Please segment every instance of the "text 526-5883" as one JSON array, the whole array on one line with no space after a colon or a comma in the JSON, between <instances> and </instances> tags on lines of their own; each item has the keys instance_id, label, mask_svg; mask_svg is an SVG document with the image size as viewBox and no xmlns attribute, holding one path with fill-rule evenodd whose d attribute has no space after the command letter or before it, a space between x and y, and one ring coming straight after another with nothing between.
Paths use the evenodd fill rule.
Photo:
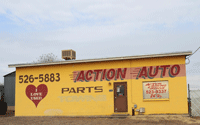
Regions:
<instances>
[{"instance_id":1,"label":"text 526-5883","mask_svg":"<svg viewBox=\"0 0 200 125\"><path fill-rule=\"evenodd\" d=\"M32 83L36 80L39 80L39 82L52 82L56 81L56 82L60 81L60 73L52 73L50 74L39 74L39 76L27 75L19 75L19 83Z\"/></svg>"}]
</instances>

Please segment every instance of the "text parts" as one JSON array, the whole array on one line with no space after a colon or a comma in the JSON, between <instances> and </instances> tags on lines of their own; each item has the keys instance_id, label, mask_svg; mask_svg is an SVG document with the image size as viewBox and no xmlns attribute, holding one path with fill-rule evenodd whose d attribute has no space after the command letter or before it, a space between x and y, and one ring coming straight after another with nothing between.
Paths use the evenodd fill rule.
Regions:
<instances>
[{"instance_id":1,"label":"text parts","mask_svg":"<svg viewBox=\"0 0 200 125\"><path fill-rule=\"evenodd\" d=\"M103 86L92 86L88 87L74 87L66 88L62 88L61 92L62 94L66 93L70 94L75 93L96 93L103 92Z\"/></svg>"}]
</instances>

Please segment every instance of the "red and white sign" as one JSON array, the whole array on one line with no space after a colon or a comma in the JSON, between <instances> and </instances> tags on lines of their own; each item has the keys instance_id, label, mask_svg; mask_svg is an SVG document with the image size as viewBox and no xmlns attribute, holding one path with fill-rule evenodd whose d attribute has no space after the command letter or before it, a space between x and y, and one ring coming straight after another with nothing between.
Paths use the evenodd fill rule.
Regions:
<instances>
[{"instance_id":1,"label":"red and white sign","mask_svg":"<svg viewBox=\"0 0 200 125\"><path fill-rule=\"evenodd\" d=\"M154 82L143 82L143 98L146 99L162 99L167 98L167 99L169 98L168 85L168 81L158 81Z\"/></svg>"},{"instance_id":2,"label":"red and white sign","mask_svg":"<svg viewBox=\"0 0 200 125\"><path fill-rule=\"evenodd\" d=\"M37 107L39 102L47 95L48 89L46 85L44 84L40 84L37 88L33 85L28 85L26 89L26 94L29 99L32 100L36 107Z\"/></svg>"},{"instance_id":3,"label":"red and white sign","mask_svg":"<svg viewBox=\"0 0 200 125\"><path fill-rule=\"evenodd\" d=\"M177 77L186 76L185 64L175 64L173 65L161 65L153 66L135 67L120 68L104 69L95 69L87 70L75 71L71 74L69 75L72 81L73 79L74 83L76 82L86 82L95 81L93 82L100 81L121 80L132 79L137 79L135 80L142 79L150 79L159 78L172 77L170 78Z\"/></svg>"}]
</instances>

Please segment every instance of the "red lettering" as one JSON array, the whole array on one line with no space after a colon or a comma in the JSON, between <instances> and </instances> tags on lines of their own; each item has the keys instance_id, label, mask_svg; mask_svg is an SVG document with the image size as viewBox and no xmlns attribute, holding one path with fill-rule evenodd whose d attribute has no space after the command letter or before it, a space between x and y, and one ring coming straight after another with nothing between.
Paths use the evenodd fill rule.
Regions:
<instances>
[{"instance_id":1,"label":"red lettering","mask_svg":"<svg viewBox=\"0 0 200 125\"><path fill-rule=\"evenodd\" d=\"M95 77L95 81L98 79L99 75L99 74L102 70L103 69L99 70L94 70L94 73L96 73Z\"/></svg>"},{"instance_id":2,"label":"red lettering","mask_svg":"<svg viewBox=\"0 0 200 125\"><path fill-rule=\"evenodd\" d=\"M166 68L170 67L170 65L164 65L159 67L163 69L162 74L162 76L165 76Z\"/></svg>"},{"instance_id":3,"label":"red lettering","mask_svg":"<svg viewBox=\"0 0 200 125\"><path fill-rule=\"evenodd\" d=\"M147 74L146 67L143 67L141 71L140 70L139 78L143 76L146 77L147 77Z\"/></svg>"},{"instance_id":4,"label":"red lettering","mask_svg":"<svg viewBox=\"0 0 200 125\"><path fill-rule=\"evenodd\" d=\"M89 77L89 73L90 75L94 72L92 70L88 70L86 73L86 76L85 77L87 81L91 80L92 78L92 76Z\"/></svg>"},{"instance_id":5,"label":"red lettering","mask_svg":"<svg viewBox=\"0 0 200 125\"><path fill-rule=\"evenodd\" d=\"M115 74L115 70L114 69L110 69L109 71L108 69L107 76L107 77L109 80L114 78Z\"/></svg>"},{"instance_id":6,"label":"red lettering","mask_svg":"<svg viewBox=\"0 0 200 125\"><path fill-rule=\"evenodd\" d=\"M120 75L122 80L123 79L124 79L126 75L127 68L124 68L123 73L121 68L118 68L117 74L117 78L118 80Z\"/></svg>"},{"instance_id":7,"label":"red lettering","mask_svg":"<svg viewBox=\"0 0 200 125\"><path fill-rule=\"evenodd\" d=\"M101 75L102 79L100 80L104 80L106 71L106 69L104 69L102 73L102 77Z\"/></svg>"},{"instance_id":8,"label":"red lettering","mask_svg":"<svg viewBox=\"0 0 200 125\"><path fill-rule=\"evenodd\" d=\"M173 76L175 76L179 74L180 70L180 66L178 65L173 65L170 70L170 74ZM175 68L175 72L173 72L174 70Z\"/></svg>"},{"instance_id":9,"label":"red lettering","mask_svg":"<svg viewBox=\"0 0 200 125\"><path fill-rule=\"evenodd\" d=\"M84 71L81 71L79 74L78 79L77 77L77 81L81 80L84 81Z\"/></svg>"},{"instance_id":10,"label":"red lettering","mask_svg":"<svg viewBox=\"0 0 200 125\"><path fill-rule=\"evenodd\" d=\"M162 96L159 94L157 94L157 97L161 98Z\"/></svg>"},{"instance_id":11,"label":"red lettering","mask_svg":"<svg viewBox=\"0 0 200 125\"><path fill-rule=\"evenodd\" d=\"M151 90L149 90L149 94L151 94Z\"/></svg>"},{"instance_id":12,"label":"red lettering","mask_svg":"<svg viewBox=\"0 0 200 125\"><path fill-rule=\"evenodd\" d=\"M155 89L156 87L155 88L156 83L152 83L150 87L150 89Z\"/></svg>"},{"instance_id":13,"label":"red lettering","mask_svg":"<svg viewBox=\"0 0 200 125\"><path fill-rule=\"evenodd\" d=\"M148 72L150 77L155 77L158 73L159 66L156 66L156 70L154 67L154 71L155 73L153 75L152 70L153 66L150 66L149 71L150 72Z\"/></svg>"},{"instance_id":14,"label":"red lettering","mask_svg":"<svg viewBox=\"0 0 200 125\"><path fill-rule=\"evenodd\" d=\"M150 98L155 97L157 95L155 94L151 94Z\"/></svg>"}]
</instances>

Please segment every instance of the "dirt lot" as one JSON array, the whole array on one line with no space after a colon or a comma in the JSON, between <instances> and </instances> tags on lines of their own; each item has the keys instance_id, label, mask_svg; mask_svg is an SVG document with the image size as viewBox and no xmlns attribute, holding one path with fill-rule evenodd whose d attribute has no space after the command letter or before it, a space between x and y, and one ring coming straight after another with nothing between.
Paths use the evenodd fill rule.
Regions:
<instances>
[{"instance_id":1,"label":"dirt lot","mask_svg":"<svg viewBox=\"0 0 200 125\"><path fill-rule=\"evenodd\" d=\"M0 117L0 125L23 125L21 124L28 125L26 124L33 125L40 124L49 125L60 124L73 125L77 124L81 125L85 124L90 125L98 124L97 125L103 124L122 125L126 124L143 125L176 125L200 125L200 118L191 118L187 115L147 115L133 116L129 116L126 118L85 118L80 118L60 117L48 117L50 116L42 117L15 117L13 111L8 111L6 115L2 116L1 114Z\"/></svg>"}]
</instances>

